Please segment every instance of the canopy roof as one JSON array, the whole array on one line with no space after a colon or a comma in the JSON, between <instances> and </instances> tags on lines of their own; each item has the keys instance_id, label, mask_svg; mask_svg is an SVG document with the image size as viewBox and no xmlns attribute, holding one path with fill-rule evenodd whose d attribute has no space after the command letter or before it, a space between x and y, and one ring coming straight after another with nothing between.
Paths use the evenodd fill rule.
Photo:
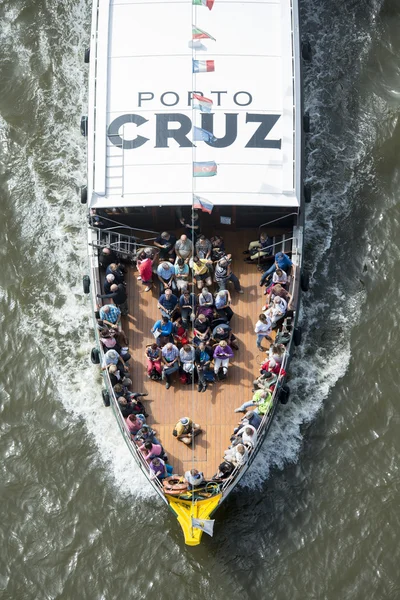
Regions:
<instances>
[{"instance_id":1,"label":"canopy roof","mask_svg":"<svg viewBox=\"0 0 400 600\"><path fill-rule=\"evenodd\" d=\"M215 205L248 205L299 206L301 155L300 140L295 134L301 127L298 56L292 57L293 48L298 49L297 13L292 14L290 0L261 1L215 0L211 10L206 6L193 4L191 0L100 0L93 10L89 101L88 184L92 207L133 206L191 205L195 194ZM205 112L209 102L203 104L203 111L193 107L192 91L212 101L211 112ZM192 41L192 32L203 37L200 41ZM196 133L202 140L194 141L194 127L201 129ZM197 166L198 176L193 176L195 163L209 163Z\"/></svg>"}]
</instances>

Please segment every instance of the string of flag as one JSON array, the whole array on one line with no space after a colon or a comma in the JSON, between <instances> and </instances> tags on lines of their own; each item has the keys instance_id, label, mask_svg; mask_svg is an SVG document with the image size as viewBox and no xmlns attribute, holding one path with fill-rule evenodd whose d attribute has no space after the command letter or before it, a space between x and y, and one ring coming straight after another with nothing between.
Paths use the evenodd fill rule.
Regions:
<instances>
[{"instance_id":1,"label":"string of flag","mask_svg":"<svg viewBox=\"0 0 400 600\"><path fill-rule=\"evenodd\" d=\"M217 165L215 161L203 161L201 162L193 161L193 178L217 176ZM199 94L193 94L192 104L192 108L203 113L211 113L213 106L213 101ZM199 60L192 58L192 71L194 74L211 72L215 71L215 60ZM203 141L212 146L216 140L215 136L210 132L202 128L193 126L193 141ZM217 41L211 34L201 29L196 25L192 25L192 47L196 47L203 40L209 39L213 41ZM197 209L210 214L213 209L213 205L211 201L193 194L193 208ZM214 0L192 0L193 5L206 7L211 11L214 4Z\"/></svg>"}]
</instances>

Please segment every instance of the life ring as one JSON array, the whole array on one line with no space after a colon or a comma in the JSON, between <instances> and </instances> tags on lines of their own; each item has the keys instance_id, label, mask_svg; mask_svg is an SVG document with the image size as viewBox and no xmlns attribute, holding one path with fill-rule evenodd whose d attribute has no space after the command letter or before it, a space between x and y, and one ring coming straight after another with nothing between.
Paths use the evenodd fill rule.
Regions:
<instances>
[{"instance_id":1,"label":"life ring","mask_svg":"<svg viewBox=\"0 0 400 600\"><path fill-rule=\"evenodd\" d=\"M165 493L171 495L178 496L187 491L188 489L188 484L186 481L182 482L180 478L175 475L173 475L163 479L163 485Z\"/></svg>"}]
</instances>

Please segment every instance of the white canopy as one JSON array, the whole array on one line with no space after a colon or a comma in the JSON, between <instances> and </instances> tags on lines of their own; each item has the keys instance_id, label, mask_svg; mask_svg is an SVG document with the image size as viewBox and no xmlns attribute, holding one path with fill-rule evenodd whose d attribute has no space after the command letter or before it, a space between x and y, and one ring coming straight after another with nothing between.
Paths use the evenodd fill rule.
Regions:
<instances>
[{"instance_id":1,"label":"white canopy","mask_svg":"<svg viewBox=\"0 0 400 600\"><path fill-rule=\"evenodd\" d=\"M92 207L190 205L195 194L217 205L299 206L300 200L300 141L301 115L295 113L295 103L300 107L299 56L292 57L292 48L298 48L297 14L291 11L290 0L260 1L215 0L211 11L205 6L192 4L192 0L99 0L93 11L90 74L88 151L90 203ZM192 91L213 101L211 113L193 108ZM212 170L216 164L217 175L193 177L193 163L208 163ZM215 38L192 42L192 26ZM209 141L194 141L194 127L204 130L196 133ZM202 175L207 167L199 165Z\"/></svg>"}]
</instances>

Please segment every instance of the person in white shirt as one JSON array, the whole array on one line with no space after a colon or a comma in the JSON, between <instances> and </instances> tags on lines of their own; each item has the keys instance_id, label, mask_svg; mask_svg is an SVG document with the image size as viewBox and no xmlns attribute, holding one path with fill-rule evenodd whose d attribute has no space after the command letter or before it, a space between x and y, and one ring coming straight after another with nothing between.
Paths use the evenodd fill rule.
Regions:
<instances>
[{"instance_id":1,"label":"person in white shirt","mask_svg":"<svg viewBox=\"0 0 400 600\"><path fill-rule=\"evenodd\" d=\"M255 326L255 330L254 330L257 335L257 348L263 352L262 342L265 337L272 344L272 339L269 334L271 333L272 329L272 323L271 319L268 314L261 313L257 322Z\"/></svg>"},{"instance_id":2,"label":"person in white shirt","mask_svg":"<svg viewBox=\"0 0 400 600\"><path fill-rule=\"evenodd\" d=\"M286 272L281 269L277 269L273 274L272 280L272 284L274 285L278 283L284 287L286 286L288 279Z\"/></svg>"},{"instance_id":3,"label":"person in white shirt","mask_svg":"<svg viewBox=\"0 0 400 600\"><path fill-rule=\"evenodd\" d=\"M248 459L248 451L246 447L242 444L237 444L239 445L234 446L228 450L225 451L224 459L232 463L235 467L239 467L246 463Z\"/></svg>"},{"instance_id":4,"label":"person in white shirt","mask_svg":"<svg viewBox=\"0 0 400 600\"><path fill-rule=\"evenodd\" d=\"M242 435L242 441L244 445L253 447L256 445L257 439L257 433L256 429L252 426L248 424L248 425L242 427L236 434L238 436Z\"/></svg>"},{"instance_id":5,"label":"person in white shirt","mask_svg":"<svg viewBox=\"0 0 400 600\"><path fill-rule=\"evenodd\" d=\"M189 489L193 489L193 488L201 486L204 482L204 477L203 473L195 469L192 469L192 470L185 472L185 478L189 485Z\"/></svg>"},{"instance_id":6,"label":"person in white shirt","mask_svg":"<svg viewBox=\"0 0 400 600\"><path fill-rule=\"evenodd\" d=\"M287 305L286 301L282 298L276 295L272 304L268 310L264 314L269 317L272 322L273 327L277 322L283 318L285 314L287 309Z\"/></svg>"}]
</instances>

